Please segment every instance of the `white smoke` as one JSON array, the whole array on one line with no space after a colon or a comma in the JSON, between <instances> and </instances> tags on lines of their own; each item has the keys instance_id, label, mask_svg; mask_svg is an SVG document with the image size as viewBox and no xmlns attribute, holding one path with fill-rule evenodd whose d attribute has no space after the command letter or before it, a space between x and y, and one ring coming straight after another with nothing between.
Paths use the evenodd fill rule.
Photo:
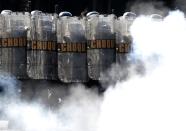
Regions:
<instances>
[{"instance_id":1,"label":"white smoke","mask_svg":"<svg viewBox=\"0 0 186 131\"><path fill-rule=\"evenodd\" d=\"M186 130L186 86L185 77L186 79L186 62L185 58L186 54L185 50L186 48L186 21L182 12L178 11L171 11L168 16L161 21L156 21L152 20L149 16L141 16L136 19L133 24L131 28L131 32L134 42L134 46L135 50L133 56L137 57L144 61L145 65L147 71L145 76L134 76L126 82L117 83L116 88L110 88L105 94L104 101L102 105L99 126L98 131L138 131L182 131Z\"/></svg>"},{"instance_id":2,"label":"white smoke","mask_svg":"<svg viewBox=\"0 0 186 131\"><path fill-rule=\"evenodd\" d=\"M142 0L136 0L134 1L129 1L128 3L128 7L130 7L129 10L135 13L140 15L141 14L145 15L158 14L163 16L166 15L169 11L169 10L166 6L165 8L165 3L161 1L153 1L149 0L151 1L146 0L148 1Z\"/></svg>"},{"instance_id":3,"label":"white smoke","mask_svg":"<svg viewBox=\"0 0 186 131\"><path fill-rule=\"evenodd\" d=\"M84 130L91 131L96 131L96 121L98 120L99 112L100 107L102 98L98 94L96 90L92 89L87 89L82 85L75 85L70 88L66 97L57 102L59 102L58 109L52 110L51 111L50 106L46 106L41 102L36 100L30 103L20 99L19 97L14 97L14 99L11 98L12 96L5 92L6 96L0 98L1 105L0 116L1 116L0 120L9 120L9 129L12 129L22 131L52 131L50 130L59 131L73 131L75 130L80 131ZM17 88L14 79L9 78L9 80L3 86L4 89L9 88L15 95ZM0 130L6 126L7 122L5 121L0 121ZM0 80L0 84L5 82L2 80ZM65 89L59 90L57 91L62 91Z\"/></svg>"}]
</instances>

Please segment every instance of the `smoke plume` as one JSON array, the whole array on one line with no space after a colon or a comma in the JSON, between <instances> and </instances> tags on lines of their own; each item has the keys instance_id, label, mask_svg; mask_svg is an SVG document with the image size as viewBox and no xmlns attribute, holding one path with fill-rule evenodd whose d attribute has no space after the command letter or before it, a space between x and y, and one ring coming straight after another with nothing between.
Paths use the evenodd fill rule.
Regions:
<instances>
[{"instance_id":1,"label":"smoke plume","mask_svg":"<svg viewBox=\"0 0 186 131\"><path fill-rule=\"evenodd\" d=\"M109 131L118 130L133 131L140 130L147 131L151 130L156 131L166 131L164 130L174 131L178 130L181 131L186 129L185 123L186 121L186 94L186 88L185 78L186 72L185 65L186 67L186 62L184 58L185 54L185 48L186 36L185 38L186 30L186 22L184 17L184 13L177 10L177 11L168 12L170 13L162 21L158 21L154 20L149 16L142 15L137 18L134 22L131 28L131 33L133 37L134 43L134 52L133 56L136 58L139 58L144 62L146 70L146 74L142 76L135 75L125 82L120 82L116 84L115 88L109 88L105 94L103 103L101 108L101 112L99 122L98 131Z\"/></svg>"},{"instance_id":2,"label":"smoke plume","mask_svg":"<svg viewBox=\"0 0 186 131\"><path fill-rule=\"evenodd\" d=\"M141 14L145 15L158 14L162 15L163 16L167 15L167 14L169 10L162 1L149 1L151 0L144 2L143 0L143 2L140 0L133 2L129 2L128 5L129 9L127 10L129 10L137 14L137 15L141 15Z\"/></svg>"}]
</instances>

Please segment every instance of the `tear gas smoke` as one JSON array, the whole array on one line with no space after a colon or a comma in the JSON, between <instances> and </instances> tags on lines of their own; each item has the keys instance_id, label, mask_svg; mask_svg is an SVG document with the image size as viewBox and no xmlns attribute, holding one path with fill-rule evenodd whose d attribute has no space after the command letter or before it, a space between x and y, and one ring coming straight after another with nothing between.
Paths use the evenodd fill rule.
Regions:
<instances>
[{"instance_id":1,"label":"tear gas smoke","mask_svg":"<svg viewBox=\"0 0 186 131\"><path fill-rule=\"evenodd\" d=\"M60 100L59 103L58 109L54 110L56 111L50 109L45 106L40 102L37 101L29 103L18 98L16 98L16 100L9 99L8 94L4 100L8 101L8 103L4 103L1 98L1 105L4 105L1 110L3 112L4 116L4 118L1 113L1 119L8 120L9 120L9 128L12 128L21 131L49 131L53 130L56 131L60 131L65 130L63 131L84 130L91 131L96 130L96 125L95 121L97 121L99 114L99 110L101 99L101 98L96 91L92 89L93 90L84 89L86 88L82 85L75 85L68 91L68 95L65 96L65 99ZM6 122L1 121L0 126L5 127ZM10 85L7 85L3 88L9 88ZM57 90L63 92L64 90L65 89L60 89L62 90ZM11 83L14 81L10 81L7 83ZM0 79L0 83L2 82Z\"/></svg>"},{"instance_id":2,"label":"tear gas smoke","mask_svg":"<svg viewBox=\"0 0 186 131\"><path fill-rule=\"evenodd\" d=\"M186 85L185 81L186 71L186 62L184 58L185 54L186 30L186 23L183 12L178 11L173 11L166 17L161 21L152 20L149 16L141 16L136 19L133 24L131 28L131 33L133 37L134 43L134 52L133 56L140 59L144 62L146 69L146 76L138 76L134 75L131 79L125 82L121 82L116 84L115 88L109 88L105 94L103 103L101 108L101 112L99 122L98 131L111 131L116 130L123 131L135 131L139 130L148 131L163 131L167 130L172 131L178 131L186 130L185 121L186 123L186 94Z\"/></svg>"},{"instance_id":3,"label":"tear gas smoke","mask_svg":"<svg viewBox=\"0 0 186 131\"><path fill-rule=\"evenodd\" d=\"M169 12L169 9L165 7L164 3L161 1L155 1L143 2L140 0L135 0L137 1L133 1L129 2L127 7L129 7L129 10L137 14L137 15L141 15L141 14L145 15L158 14L164 16Z\"/></svg>"}]
</instances>

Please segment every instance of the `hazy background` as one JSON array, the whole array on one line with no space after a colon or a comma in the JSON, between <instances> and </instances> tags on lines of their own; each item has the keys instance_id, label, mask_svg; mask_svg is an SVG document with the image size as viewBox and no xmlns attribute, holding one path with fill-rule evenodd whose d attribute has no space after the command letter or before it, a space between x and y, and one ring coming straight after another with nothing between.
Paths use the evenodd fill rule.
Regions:
<instances>
[{"instance_id":1,"label":"hazy background","mask_svg":"<svg viewBox=\"0 0 186 131\"><path fill-rule=\"evenodd\" d=\"M114 8L115 14L120 15L122 15L124 11L129 11L130 5L132 5L137 2L152 2L152 0L128 0L30 0L32 4L31 5L31 10L35 10L35 9L44 11L45 12L54 12L55 9L54 8L57 3L59 6L59 12L62 11L69 11L74 15L80 15L80 14L83 10L87 9L88 11L95 10L99 11L101 13L110 13ZM15 11L21 11L25 9L25 6L28 0L0 0L0 10L7 9L9 9ZM173 0L153 0L153 2L163 2L163 5L171 9L173 9L177 8L177 3L183 7L184 7L182 3L178 0L176 2Z\"/></svg>"}]
</instances>

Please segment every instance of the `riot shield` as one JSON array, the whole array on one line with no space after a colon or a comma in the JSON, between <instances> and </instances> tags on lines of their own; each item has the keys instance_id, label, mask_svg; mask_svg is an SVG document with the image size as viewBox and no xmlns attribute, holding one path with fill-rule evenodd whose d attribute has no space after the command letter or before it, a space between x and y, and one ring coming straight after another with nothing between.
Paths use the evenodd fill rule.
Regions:
<instances>
[{"instance_id":1,"label":"riot shield","mask_svg":"<svg viewBox=\"0 0 186 131\"><path fill-rule=\"evenodd\" d=\"M6 73L10 75L14 76L18 79L25 79L27 78L26 65L26 50L27 40L26 42L27 36L27 30L29 26L30 20L30 14L27 12L13 12L9 11L5 10L7 11L2 11L0 18L0 38L1 36L0 45L0 72L2 73Z\"/></svg>"},{"instance_id":2,"label":"riot shield","mask_svg":"<svg viewBox=\"0 0 186 131\"><path fill-rule=\"evenodd\" d=\"M28 35L27 56L27 72L29 77L33 79L57 80L57 46L56 42L57 40L56 33L57 15L43 13L40 11L32 11L31 14L32 14L31 19L30 31Z\"/></svg>"},{"instance_id":3,"label":"riot shield","mask_svg":"<svg viewBox=\"0 0 186 131\"><path fill-rule=\"evenodd\" d=\"M114 26L115 16L113 15L106 15L108 16L100 15L93 13L94 14L89 13L87 20L87 37L88 41L87 46L87 55L88 69L88 73L89 77L93 80L101 80L101 74L111 67L111 66L115 61L115 33Z\"/></svg>"},{"instance_id":4,"label":"riot shield","mask_svg":"<svg viewBox=\"0 0 186 131\"><path fill-rule=\"evenodd\" d=\"M88 78L87 67L87 61L86 44L87 42L85 34L85 20L77 17L61 16L58 21L58 33L57 31L58 37L58 75L59 79L63 82L69 83L70 82L87 82Z\"/></svg>"},{"instance_id":5,"label":"riot shield","mask_svg":"<svg viewBox=\"0 0 186 131\"><path fill-rule=\"evenodd\" d=\"M119 17L116 23L116 62L119 64L125 64L127 62L127 58L129 54L132 50L132 39L130 33L130 27L134 20L135 20L136 16L137 15L131 12L125 12L123 16Z\"/></svg>"}]
</instances>

